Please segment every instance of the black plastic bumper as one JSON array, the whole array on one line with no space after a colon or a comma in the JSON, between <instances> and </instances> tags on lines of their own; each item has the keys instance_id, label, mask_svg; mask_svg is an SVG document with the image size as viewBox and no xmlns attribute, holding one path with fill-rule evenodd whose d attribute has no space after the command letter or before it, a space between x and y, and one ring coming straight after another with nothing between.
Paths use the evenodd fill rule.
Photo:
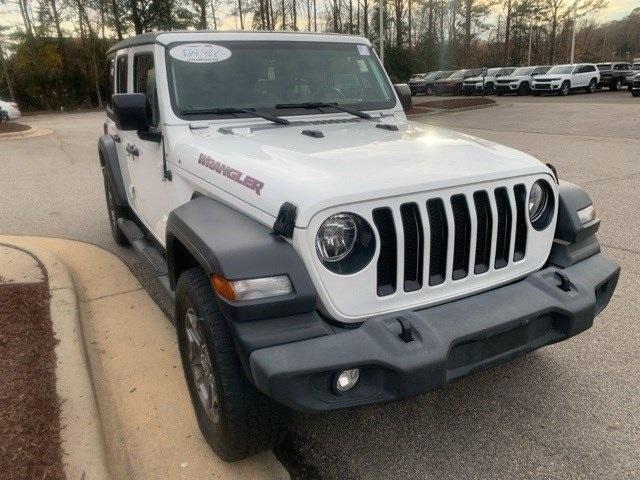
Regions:
<instances>
[{"instance_id":1,"label":"black plastic bumper","mask_svg":"<svg viewBox=\"0 0 640 480\"><path fill-rule=\"evenodd\" d=\"M522 280L496 289L448 303L420 310L373 318L350 330L322 327L309 334L305 340L295 341L293 336L289 343L252 350L249 357L250 374L256 386L270 397L297 410L328 410L405 398L436 389L456 379L549 344L563 340L591 327L594 317L607 305L616 286L620 271L618 265L601 254L597 254L565 269L550 267L530 275ZM344 394L337 394L333 388L336 374L342 369L360 368L360 380L354 389ZM402 330L398 317L409 327L413 341L405 342L399 336ZM557 272L561 272L569 284L564 281L564 291Z\"/></svg>"}]
</instances>

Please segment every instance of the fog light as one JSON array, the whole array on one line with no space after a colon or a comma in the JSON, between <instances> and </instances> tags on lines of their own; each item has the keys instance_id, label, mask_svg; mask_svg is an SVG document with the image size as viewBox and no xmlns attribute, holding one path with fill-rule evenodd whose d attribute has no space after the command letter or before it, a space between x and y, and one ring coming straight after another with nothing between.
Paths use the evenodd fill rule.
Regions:
<instances>
[{"instance_id":1,"label":"fog light","mask_svg":"<svg viewBox=\"0 0 640 480\"><path fill-rule=\"evenodd\" d=\"M341 393L348 391L355 387L359 379L360 375L360 371L356 368L357 369L351 369L340 372L336 378L335 386L337 391Z\"/></svg>"}]
</instances>

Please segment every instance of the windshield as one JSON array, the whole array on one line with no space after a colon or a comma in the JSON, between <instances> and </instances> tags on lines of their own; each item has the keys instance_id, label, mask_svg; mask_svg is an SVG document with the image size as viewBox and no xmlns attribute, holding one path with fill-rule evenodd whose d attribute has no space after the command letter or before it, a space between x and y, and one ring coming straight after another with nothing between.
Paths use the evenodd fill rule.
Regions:
<instances>
[{"instance_id":1,"label":"windshield","mask_svg":"<svg viewBox=\"0 0 640 480\"><path fill-rule=\"evenodd\" d=\"M451 79L463 79L467 71L468 70L464 69L462 70L458 70L453 73L448 77L446 78Z\"/></svg>"},{"instance_id":2,"label":"windshield","mask_svg":"<svg viewBox=\"0 0 640 480\"><path fill-rule=\"evenodd\" d=\"M428 81L432 81L438 78L440 78L440 75L443 73L439 71L435 71L437 72L432 72L426 75L424 79L424 80Z\"/></svg>"},{"instance_id":3,"label":"windshield","mask_svg":"<svg viewBox=\"0 0 640 480\"><path fill-rule=\"evenodd\" d=\"M517 68L512 74L512 76L529 76L534 71L534 67L523 67L521 68Z\"/></svg>"},{"instance_id":4,"label":"windshield","mask_svg":"<svg viewBox=\"0 0 640 480\"><path fill-rule=\"evenodd\" d=\"M332 102L362 110L393 108L396 103L391 87L373 52L368 46L346 43L254 41L220 41L221 42L180 44L167 47L168 74L172 97L172 106L178 115L210 117L216 115L206 110L230 108L254 108L261 111L275 111L275 105L310 102ZM308 114L308 109L291 110L287 114Z\"/></svg>"},{"instance_id":5,"label":"windshield","mask_svg":"<svg viewBox=\"0 0 640 480\"><path fill-rule=\"evenodd\" d=\"M497 76L500 70L500 68L492 68L487 70L487 76Z\"/></svg>"},{"instance_id":6,"label":"windshield","mask_svg":"<svg viewBox=\"0 0 640 480\"><path fill-rule=\"evenodd\" d=\"M513 73L516 69L514 68L502 68L497 72L496 77L508 76L509 75Z\"/></svg>"},{"instance_id":7,"label":"windshield","mask_svg":"<svg viewBox=\"0 0 640 480\"><path fill-rule=\"evenodd\" d=\"M548 70L547 74L569 74L573 72L574 66L570 65L564 65L566 66L559 65L561 66L555 66Z\"/></svg>"}]
</instances>

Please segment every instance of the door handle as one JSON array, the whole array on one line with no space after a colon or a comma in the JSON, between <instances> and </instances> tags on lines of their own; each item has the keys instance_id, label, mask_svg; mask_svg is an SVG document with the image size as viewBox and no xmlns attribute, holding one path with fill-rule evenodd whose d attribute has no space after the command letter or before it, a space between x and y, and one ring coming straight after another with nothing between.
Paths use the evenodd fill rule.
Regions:
<instances>
[{"instance_id":1,"label":"door handle","mask_svg":"<svg viewBox=\"0 0 640 480\"><path fill-rule=\"evenodd\" d=\"M113 134L112 136L113 140L117 143L120 143L121 141L121 137L117 134Z\"/></svg>"},{"instance_id":2,"label":"door handle","mask_svg":"<svg viewBox=\"0 0 640 480\"><path fill-rule=\"evenodd\" d=\"M137 147L135 145L131 144L127 144L126 148L126 152L129 154L133 156L139 156L139 152Z\"/></svg>"}]
</instances>

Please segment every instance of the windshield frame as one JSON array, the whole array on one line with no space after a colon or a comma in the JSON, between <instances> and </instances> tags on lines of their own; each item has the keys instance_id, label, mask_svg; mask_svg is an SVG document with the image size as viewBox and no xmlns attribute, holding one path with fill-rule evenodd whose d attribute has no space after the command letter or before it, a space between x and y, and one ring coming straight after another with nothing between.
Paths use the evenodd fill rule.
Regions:
<instances>
[{"instance_id":1,"label":"windshield frame","mask_svg":"<svg viewBox=\"0 0 640 480\"><path fill-rule=\"evenodd\" d=\"M390 101L386 103L382 102L375 104L373 108L363 108L361 103L339 103L348 108L365 111L395 110L398 106L399 102L395 88L374 49L368 44L352 42L331 42L279 40L249 40L210 40L195 42L190 40L170 42L164 45L165 71L171 108L177 118L187 121L222 120L235 119L242 120L257 119L253 115L241 113L234 114L188 113L181 112L176 102L176 91L171 70L174 59L169 53L172 48L179 45L194 43L211 43L225 46L230 43L254 43L291 44L311 46L338 45L353 45L355 49L359 45L364 45L369 49L372 59L380 69L381 76L386 86L390 90L391 96ZM335 108L325 107L323 112L316 111L305 108L294 108L288 109L285 116L300 116L345 113ZM273 108L259 108L260 112L278 116L282 116L283 111Z\"/></svg>"}]
</instances>

